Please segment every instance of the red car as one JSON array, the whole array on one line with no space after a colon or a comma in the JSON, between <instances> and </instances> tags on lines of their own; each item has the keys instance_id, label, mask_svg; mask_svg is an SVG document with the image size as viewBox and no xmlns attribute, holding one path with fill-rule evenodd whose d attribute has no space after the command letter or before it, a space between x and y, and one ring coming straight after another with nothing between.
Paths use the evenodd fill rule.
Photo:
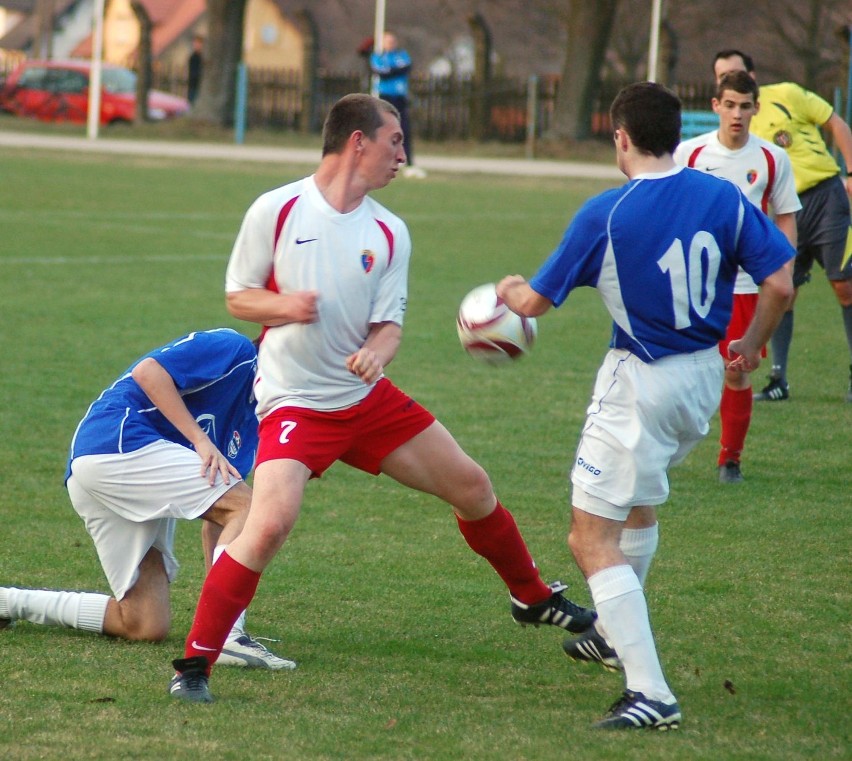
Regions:
<instances>
[{"instance_id":1,"label":"red car","mask_svg":"<svg viewBox=\"0 0 852 761\"><path fill-rule=\"evenodd\" d=\"M0 109L16 115L34 117L44 121L65 121L86 123L88 118L89 85L91 62L87 60L50 61L30 60L22 63L9 75L0 91ZM100 123L105 125L115 123L128 123L134 120L136 109L136 74L126 68L103 63L101 75L102 86ZM184 98L151 89L148 96L149 117L155 121L183 115L189 111L190 103Z\"/></svg>"}]
</instances>

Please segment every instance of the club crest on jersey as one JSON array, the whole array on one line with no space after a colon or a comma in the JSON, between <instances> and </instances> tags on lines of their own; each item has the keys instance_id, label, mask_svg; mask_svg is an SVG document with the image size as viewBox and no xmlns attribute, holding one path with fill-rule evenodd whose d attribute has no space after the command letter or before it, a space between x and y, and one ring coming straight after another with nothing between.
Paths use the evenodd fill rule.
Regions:
<instances>
[{"instance_id":1,"label":"club crest on jersey","mask_svg":"<svg viewBox=\"0 0 852 761\"><path fill-rule=\"evenodd\" d=\"M227 447L227 456L231 459L235 459L241 447L241 437L238 431L234 431Z\"/></svg>"},{"instance_id":2,"label":"club crest on jersey","mask_svg":"<svg viewBox=\"0 0 852 761\"><path fill-rule=\"evenodd\" d=\"M365 273L370 273L374 265L375 261L375 257L371 250L363 250L361 254L361 263Z\"/></svg>"},{"instance_id":3,"label":"club crest on jersey","mask_svg":"<svg viewBox=\"0 0 852 761\"><path fill-rule=\"evenodd\" d=\"M784 130L780 130L774 134L773 139L774 144L785 149L789 148L792 144L792 137L790 133Z\"/></svg>"},{"instance_id":4,"label":"club crest on jersey","mask_svg":"<svg viewBox=\"0 0 852 761\"><path fill-rule=\"evenodd\" d=\"M749 185L753 185L757 181L758 177L758 172L753 169L746 172L746 179Z\"/></svg>"}]
</instances>

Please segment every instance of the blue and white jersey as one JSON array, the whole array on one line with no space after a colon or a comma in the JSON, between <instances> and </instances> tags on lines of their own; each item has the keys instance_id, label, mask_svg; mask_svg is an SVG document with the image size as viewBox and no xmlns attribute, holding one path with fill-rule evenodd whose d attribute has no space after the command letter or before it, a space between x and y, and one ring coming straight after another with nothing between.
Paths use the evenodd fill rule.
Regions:
<instances>
[{"instance_id":1,"label":"blue and white jersey","mask_svg":"<svg viewBox=\"0 0 852 761\"><path fill-rule=\"evenodd\" d=\"M759 284L795 256L795 251L775 225L748 201L733 183L694 170L677 167L665 173L639 175L620 188L607 191L589 200L577 213L558 247L529 282L533 289L559 307L576 286L597 287L614 322L611 347L628 349L647 363L671 354L688 353L712 347L724 337L731 314L733 291L739 265Z\"/></svg>"},{"instance_id":2,"label":"blue and white jersey","mask_svg":"<svg viewBox=\"0 0 852 761\"><path fill-rule=\"evenodd\" d=\"M148 357L155 359L171 376L187 408L218 449L245 479L253 466L258 442L255 403L252 392L257 360L256 348L249 339L231 329L223 328L190 333L139 358L92 403L76 430L71 444L65 477L66 482L71 474L71 460L84 455L133 452L161 439L192 449L191 444L165 417L150 400L131 375L135 366Z\"/></svg>"},{"instance_id":3,"label":"blue and white jersey","mask_svg":"<svg viewBox=\"0 0 852 761\"><path fill-rule=\"evenodd\" d=\"M378 93L379 98L387 96L407 97L409 86L409 76L412 65L412 61L409 54L403 48L390 51L371 54L370 63L372 71L379 76Z\"/></svg>"}]
</instances>

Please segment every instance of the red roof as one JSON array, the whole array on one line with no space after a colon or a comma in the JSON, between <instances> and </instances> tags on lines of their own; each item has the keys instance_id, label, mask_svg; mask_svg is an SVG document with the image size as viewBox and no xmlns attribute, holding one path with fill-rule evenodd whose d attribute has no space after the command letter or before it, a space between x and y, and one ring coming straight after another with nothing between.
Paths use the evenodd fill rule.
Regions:
<instances>
[{"instance_id":1,"label":"red roof","mask_svg":"<svg viewBox=\"0 0 852 761\"><path fill-rule=\"evenodd\" d=\"M166 50L195 23L202 14L206 12L206 0L139 0L147 11L152 23L151 37L152 55L155 59ZM71 54L75 57L90 57L92 50L92 39L90 35L79 44Z\"/></svg>"}]
</instances>

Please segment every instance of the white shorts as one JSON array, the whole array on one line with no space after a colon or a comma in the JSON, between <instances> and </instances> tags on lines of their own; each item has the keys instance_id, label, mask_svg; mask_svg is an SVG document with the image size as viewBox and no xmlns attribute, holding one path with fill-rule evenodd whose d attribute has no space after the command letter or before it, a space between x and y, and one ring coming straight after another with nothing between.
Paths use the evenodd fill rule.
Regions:
<instances>
[{"instance_id":1,"label":"white shorts","mask_svg":"<svg viewBox=\"0 0 852 761\"><path fill-rule=\"evenodd\" d=\"M72 460L72 474L67 483L70 499L94 542L103 569L115 598L121 600L138 579L138 568L147 553L153 546L161 552L169 581L175 578L179 565L173 551L176 519L195 519L203 514L236 483L225 484L218 474L214 487L200 474L201 462L195 451L174 443L158 441L132 453L81 456Z\"/></svg>"},{"instance_id":2,"label":"white shorts","mask_svg":"<svg viewBox=\"0 0 852 761\"><path fill-rule=\"evenodd\" d=\"M724 371L723 361L715 345L699 352L669 356L651 363L645 363L626 350L609 350L599 371L571 475L574 506L587 512L623 522L632 507L658 505L665 502L669 495L668 468L682 461L709 430L709 422L720 402Z\"/></svg>"}]
</instances>

